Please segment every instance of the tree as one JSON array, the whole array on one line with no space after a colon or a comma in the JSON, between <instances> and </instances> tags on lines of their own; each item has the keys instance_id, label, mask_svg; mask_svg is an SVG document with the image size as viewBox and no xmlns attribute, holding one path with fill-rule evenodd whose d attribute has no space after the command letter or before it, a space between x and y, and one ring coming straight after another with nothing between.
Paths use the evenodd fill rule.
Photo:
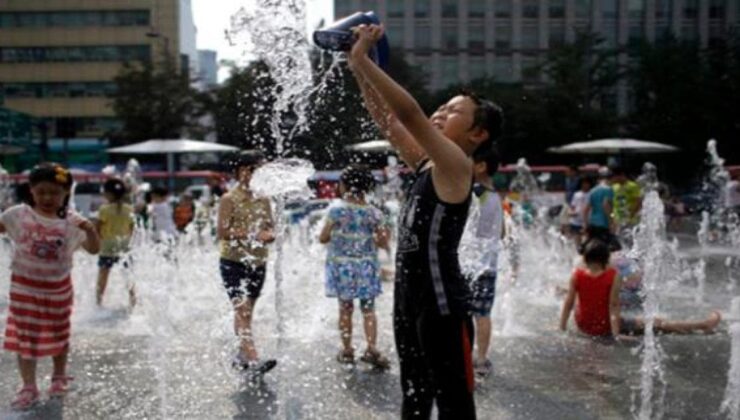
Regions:
<instances>
[{"instance_id":1,"label":"tree","mask_svg":"<svg viewBox=\"0 0 740 420\"><path fill-rule=\"evenodd\" d=\"M597 35L585 33L577 36L575 42L551 51L542 65L525 71L542 72L547 82L537 85L527 85L520 83L499 83L494 77L486 77L474 80L465 86L452 86L435 94L438 103L442 103L465 87L499 104L504 110L504 131L499 144L505 159L510 161L522 156L526 157L531 161L541 161L553 158L545 153L549 147L574 141L613 135L617 128L616 112L605 107L622 75L617 66L614 52L601 47L602 41Z\"/></svg>"},{"instance_id":2,"label":"tree","mask_svg":"<svg viewBox=\"0 0 740 420\"><path fill-rule=\"evenodd\" d=\"M220 142L233 145L247 149L259 149L269 155L273 155L275 140L269 124L273 117L274 92L275 82L270 78L268 68L264 62L256 61L242 69L233 67L230 77L215 93L214 113L218 138Z\"/></svg>"},{"instance_id":3,"label":"tree","mask_svg":"<svg viewBox=\"0 0 740 420\"><path fill-rule=\"evenodd\" d=\"M123 128L118 132L112 134L115 143L123 144L155 138L162 139L179 138L185 134L199 132L198 118L204 115L208 98L191 87L188 75L178 70L172 57L167 55L161 62L126 63L120 73L114 80L117 85L117 90L113 97L113 108L117 116L123 123Z\"/></svg>"}]
</instances>

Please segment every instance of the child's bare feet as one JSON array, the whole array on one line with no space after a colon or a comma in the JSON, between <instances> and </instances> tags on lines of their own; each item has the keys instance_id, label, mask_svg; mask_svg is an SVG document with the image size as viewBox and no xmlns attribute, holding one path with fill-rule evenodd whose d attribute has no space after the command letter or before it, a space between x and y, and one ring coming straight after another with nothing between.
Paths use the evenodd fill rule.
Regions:
<instances>
[{"instance_id":1,"label":"child's bare feet","mask_svg":"<svg viewBox=\"0 0 740 420\"><path fill-rule=\"evenodd\" d=\"M709 317L705 320L704 325L701 329L706 333L713 333L716 328L721 320L721 316L720 312L715 310L710 313Z\"/></svg>"}]
</instances>

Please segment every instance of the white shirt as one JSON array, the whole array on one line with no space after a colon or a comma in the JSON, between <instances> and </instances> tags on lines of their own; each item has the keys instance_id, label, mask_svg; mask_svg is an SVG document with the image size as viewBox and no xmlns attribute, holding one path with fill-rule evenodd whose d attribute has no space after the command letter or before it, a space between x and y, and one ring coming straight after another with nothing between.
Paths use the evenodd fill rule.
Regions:
<instances>
[{"instance_id":1,"label":"white shirt","mask_svg":"<svg viewBox=\"0 0 740 420\"><path fill-rule=\"evenodd\" d=\"M573 210L574 210L575 214L570 217L570 224L576 226L583 226L583 213L586 206L588 202L588 192L579 191L575 192L572 198L570 205Z\"/></svg>"},{"instance_id":2,"label":"white shirt","mask_svg":"<svg viewBox=\"0 0 740 420\"><path fill-rule=\"evenodd\" d=\"M460 257L464 272L475 277L487 271L496 272L498 261L498 255L503 228L503 208L498 192L487 190L478 198L478 206L473 206L460 246Z\"/></svg>"},{"instance_id":3,"label":"white shirt","mask_svg":"<svg viewBox=\"0 0 740 420\"><path fill-rule=\"evenodd\" d=\"M151 216L152 226L154 233L154 240L161 240L170 237L174 237L177 231L174 222L172 206L166 202L154 203L150 204L149 212Z\"/></svg>"},{"instance_id":4,"label":"white shirt","mask_svg":"<svg viewBox=\"0 0 740 420\"><path fill-rule=\"evenodd\" d=\"M70 210L65 218L49 218L39 214L26 204L12 206L0 215L0 221L4 226L8 235L14 242L14 254L12 260L11 270L15 274L29 278L44 281L55 281L64 278L70 274L73 262L73 253L80 248L86 238L84 231L77 226L84 219L76 213Z\"/></svg>"},{"instance_id":5,"label":"white shirt","mask_svg":"<svg viewBox=\"0 0 740 420\"><path fill-rule=\"evenodd\" d=\"M740 207L740 181L736 180L732 180L727 183L725 193L725 206L729 208Z\"/></svg>"}]
</instances>

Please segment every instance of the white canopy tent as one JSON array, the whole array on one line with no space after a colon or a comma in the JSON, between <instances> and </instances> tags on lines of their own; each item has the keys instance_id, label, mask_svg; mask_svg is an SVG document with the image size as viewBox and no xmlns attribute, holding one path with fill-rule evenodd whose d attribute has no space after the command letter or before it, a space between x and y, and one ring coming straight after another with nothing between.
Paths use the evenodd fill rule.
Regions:
<instances>
[{"instance_id":1,"label":"white canopy tent","mask_svg":"<svg viewBox=\"0 0 740 420\"><path fill-rule=\"evenodd\" d=\"M548 151L552 153L563 154L617 154L634 153L638 154L651 153L665 153L676 152L680 150L676 147L660 143L633 139L628 139L614 138L612 139L602 139L585 142L579 142L568 144L562 146L549 148Z\"/></svg>"},{"instance_id":2,"label":"white canopy tent","mask_svg":"<svg viewBox=\"0 0 740 420\"><path fill-rule=\"evenodd\" d=\"M170 188L172 188L176 154L195 153L212 153L235 152L241 150L233 146L197 140L181 139L153 139L142 142L124 146L111 148L107 150L108 153L119 154L167 154L167 171L169 175L169 180Z\"/></svg>"}]
</instances>

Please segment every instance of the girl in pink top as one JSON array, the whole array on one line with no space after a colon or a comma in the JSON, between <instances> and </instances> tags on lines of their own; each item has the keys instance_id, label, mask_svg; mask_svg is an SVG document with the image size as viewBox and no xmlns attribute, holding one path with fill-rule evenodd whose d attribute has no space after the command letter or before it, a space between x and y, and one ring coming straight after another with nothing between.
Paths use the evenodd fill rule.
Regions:
<instances>
[{"instance_id":1,"label":"girl in pink top","mask_svg":"<svg viewBox=\"0 0 740 420\"><path fill-rule=\"evenodd\" d=\"M14 243L14 251L11 268L10 301L3 348L18 354L18 364L23 386L11 404L14 409L26 409L38 401L39 393L36 383L37 358L52 356L54 369L48 396L55 397L63 396L67 391L70 378L66 374L66 364L69 347L70 325L73 297L73 290L70 276L74 252L81 247L93 255L99 251L100 243L95 227L90 221L67 209L73 179L70 172L59 164L45 163L35 167L30 174L29 180L32 203L11 207L0 215L0 233L7 233Z\"/></svg>"}]
</instances>

